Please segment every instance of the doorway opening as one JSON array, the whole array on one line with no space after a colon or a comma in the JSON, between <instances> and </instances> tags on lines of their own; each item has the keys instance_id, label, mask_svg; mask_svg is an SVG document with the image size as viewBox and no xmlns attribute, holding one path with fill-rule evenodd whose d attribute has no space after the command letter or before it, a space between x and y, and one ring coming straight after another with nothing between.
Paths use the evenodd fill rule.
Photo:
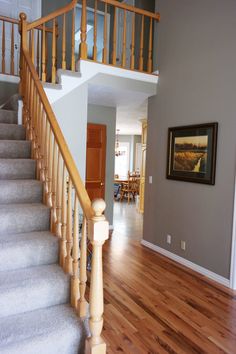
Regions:
<instances>
[{"instance_id":1,"label":"doorway opening","mask_svg":"<svg viewBox=\"0 0 236 354\"><path fill-rule=\"evenodd\" d=\"M117 109L115 156L114 193L114 215L113 219L114 233L116 235L122 236L137 240L141 240L143 235L144 192L145 180L146 150L147 119L141 119L139 115L141 111L147 113L147 102L144 102L142 106L125 112L121 109Z\"/></svg>"}]
</instances>

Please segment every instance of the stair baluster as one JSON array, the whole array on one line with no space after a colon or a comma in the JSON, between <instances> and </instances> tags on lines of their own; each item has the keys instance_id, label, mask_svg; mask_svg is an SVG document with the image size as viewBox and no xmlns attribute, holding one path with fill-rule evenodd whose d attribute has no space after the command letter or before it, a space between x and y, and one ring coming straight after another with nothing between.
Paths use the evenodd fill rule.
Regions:
<instances>
[{"instance_id":1,"label":"stair baluster","mask_svg":"<svg viewBox=\"0 0 236 354\"><path fill-rule=\"evenodd\" d=\"M72 258L73 260L72 267L71 288L71 304L74 308L78 308L77 307L79 296L79 277L78 270L79 260L78 262L79 254L79 205L78 198L75 194L74 199L74 215L73 236L73 241Z\"/></svg>"},{"instance_id":2,"label":"stair baluster","mask_svg":"<svg viewBox=\"0 0 236 354\"><path fill-rule=\"evenodd\" d=\"M85 298L86 285L87 281L87 222L86 217L83 218L82 231L80 245L80 268L79 266L80 276L79 275L80 281L79 285L80 293L80 297L78 301L78 312L80 317L84 317L86 316L86 312L87 302Z\"/></svg>"}]
</instances>

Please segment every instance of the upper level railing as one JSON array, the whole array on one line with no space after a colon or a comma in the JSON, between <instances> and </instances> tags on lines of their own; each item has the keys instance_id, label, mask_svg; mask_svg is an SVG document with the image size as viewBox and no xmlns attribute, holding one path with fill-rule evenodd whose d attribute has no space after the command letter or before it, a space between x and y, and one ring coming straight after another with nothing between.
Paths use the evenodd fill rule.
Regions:
<instances>
[{"instance_id":1,"label":"upper level railing","mask_svg":"<svg viewBox=\"0 0 236 354\"><path fill-rule=\"evenodd\" d=\"M70 4L46 16L31 23L26 23L26 29L28 33L28 43L31 57L40 78L43 82L48 81L56 84L56 73L59 68L75 71L76 67L76 63L79 59L88 60L131 70L137 70L143 72L152 73L153 69L153 40L154 22L159 21L160 17L159 13L154 13L147 11L113 0L92 0L92 7L87 7L87 0L73 0ZM46 31L48 27L51 31Z\"/></svg>"},{"instance_id":2,"label":"upper level railing","mask_svg":"<svg viewBox=\"0 0 236 354\"><path fill-rule=\"evenodd\" d=\"M0 53L1 51L0 73L4 74L8 74L12 75L17 76L19 72L19 58L17 50L17 42L15 38L18 36L18 29L19 21L8 17L0 16Z\"/></svg>"}]
</instances>

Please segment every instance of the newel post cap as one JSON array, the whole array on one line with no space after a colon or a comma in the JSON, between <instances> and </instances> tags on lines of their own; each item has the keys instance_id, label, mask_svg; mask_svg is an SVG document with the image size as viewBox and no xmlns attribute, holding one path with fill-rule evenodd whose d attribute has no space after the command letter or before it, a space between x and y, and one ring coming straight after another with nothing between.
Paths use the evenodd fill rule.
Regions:
<instances>
[{"instance_id":1,"label":"newel post cap","mask_svg":"<svg viewBox=\"0 0 236 354\"><path fill-rule=\"evenodd\" d=\"M104 215L103 214L105 210L106 206L105 200L101 199L96 199L92 202L92 206L94 213L94 217L93 215L92 219L88 220L88 227L89 231L88 236L90 240L90 241L102 244L109 238L109 224Z\"/></svg>"},{"instance_id":2,"label":"newel post cap","mask_svg":"<svg viewBox=\"0 0 236 354\"><path fill-rule=\"evenodd\" d=\"M96 199L92 201L92 207L95 214L95 218L101 220L105 220L105 216L103 214L105 210L106 206L106 204L104 200L100 198L101 199Z\"/></svg>"},{"instance_id":3,"label":"newel post cap","mask_svg":"<svg viewBox=\"0 0 236 354\"><path fill-rule=\"evenodd\" d=\"M27 17L28 16L24 13L22 11L19 15L20 20L22 21L26 21Z\"/></svg>"}]
</instances>

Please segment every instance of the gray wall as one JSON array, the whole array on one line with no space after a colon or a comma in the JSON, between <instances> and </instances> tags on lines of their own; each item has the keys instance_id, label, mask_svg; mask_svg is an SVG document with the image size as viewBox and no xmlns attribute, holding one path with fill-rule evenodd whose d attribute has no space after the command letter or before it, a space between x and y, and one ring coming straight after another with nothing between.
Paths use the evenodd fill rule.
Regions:
<instances>
[{"instance_id":1,"label":"gray wall","mask_svg":"<svg viewBox=\"0 0 236 354\"><path fill-rule=\"evenodd\" d=\"M116 118L116 108L93 105L88 104L88 123L102 124L107 126L107 139L106 162L106 176L105 197L106 205L107 205L105 213L110 225L113 225L113 199L114 167L114 154L115 140Z\"/></svg>"},{"instance_id":2,"label":"gray wall","mask_svg":"<svg viewBox=\"0 0 236 354\"><path fill-rule=\"evenodd\" d=\"M235 88L236 78L235 62L236 52L235 30L236 26L236 0L225 1L222 7L222 0L200 0L196 1L182 0L158 0L158 9L161 15L161 21L158 28L158 64L160 71L160 77L157 96L149 99L147 162L147 176L153 175L153 185L146 184L145 206L146 210L144 218L144 239L183 257L224 277L229 278L230 268L232 223L236 150L236 141L235 137L236 127L236 92ZM169 180L165 179L167 151L167 127L219 121L218 147L216 173L216 185L212 186ZM167 248L166 237L168 233L172 235L172 244ZM186 240L186 252L180 250L180 240Z\"/></svg>"}]
</instances>

